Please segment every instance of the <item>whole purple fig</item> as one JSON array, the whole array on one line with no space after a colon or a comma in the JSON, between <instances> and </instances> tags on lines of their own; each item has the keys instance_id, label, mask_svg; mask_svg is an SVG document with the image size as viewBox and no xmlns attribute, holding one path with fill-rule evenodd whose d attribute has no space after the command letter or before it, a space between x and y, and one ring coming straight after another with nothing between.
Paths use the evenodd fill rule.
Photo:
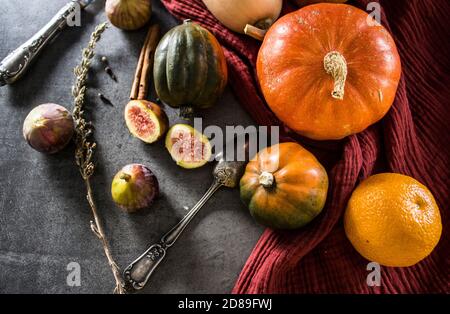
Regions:
<instances>
[{"instance_id":1,"label":"whole purple fig","mask_svg":"<svg viewBox=\"0 0 450 314\"><path fill-rule=\"evenodd\" d=\"M57 152L64 148L69 142L73 136L74 132L74 122L71 114L67 109L57 104L49 103L36 106L27 116L23 125L23 134L29 145L36 150L40 152L52 154Z\"/></svg>"},{"instance_id":2,"label":"whole purple fig","mask_svg":"<svg viewBox=\"0 0 450 314\"><path fill-rule=\"evenodd\" d=\"M135 30L140 28L144 26L149 20L151 16L152 11L152 7L151 0L107 0L105 4L105 11L108 18L113 25L121 29L128 30Z\"/></svg>"},{"instance_id":3,"label":"whole purple fig","mask_svg":"<svg viewBox=\"0 0 450 314\"><path fill-rule=\"evenodd\" d=\"M159 187L157 179L151 170L147 167L141 164L129 164L122 168L115 176L112 182L111 189L112 198L119 207L130 213L135 212L141 209L148 208L159 194Z\"/></svg>"}]
</instances>

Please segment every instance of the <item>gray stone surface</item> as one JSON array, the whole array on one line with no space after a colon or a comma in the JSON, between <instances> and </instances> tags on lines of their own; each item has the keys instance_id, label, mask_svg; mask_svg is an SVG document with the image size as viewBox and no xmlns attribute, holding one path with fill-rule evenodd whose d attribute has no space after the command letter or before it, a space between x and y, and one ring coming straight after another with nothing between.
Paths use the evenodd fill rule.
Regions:
<instances>
[{"instance_id":1,"label":"gray stone surface","mask_svg":"<svg viewBox=\"0 0 450 314\"><path fill-rule=\"evenodd\" d=\"M80 61L80 54L96 24L106 19L102 9L103 1L98 1L83 15L82 27L69 28L47 49L25 77L14 85L0 88L0 174L0 293L110 293L113 286L113 278L99 243L90 230L89 223L91 216L85 197L85 188L74 164L72 144L56 155L44 155L32 150L22 138L22 123L28 112L40 103L53 102L72 108L71 87L74 80L72 69ZM97 166L94 178L95 194L115 258L120 266L124 267L155 241L185 214L184 206L192 206L201 196L211 182L211 164L196 170L185 170L174 165L162 142L147 146L130 135L125 125L122 113L126 103L139 52L146 30L126 32L111 27L105 34L97 49L98 55L106 55L120 82L116 84L103 72L97 59L90 79L89 112L97 127L96 136L99 146L96 156ZM222 189L211 199L172 249L143 292L150 293L228 293L232 288L240 271L263 229L254 222L240 201L238 191ZM18 1L0 0L0 58L19 45L45 24L60 7L65 4L65 0L49 0L45 1L23 0ZM110 196L110 185L112 177L124 164L138 162L148 165L158 177L162 194L151 209L139 214L131 215L121 212L113 203ZM217 106L201 113L205 125L249 125L253 122L227 90ZM66 284L67 264L73 261L81 264L81 287L70 287ZM158 1L154 1L153 18L159 21L165 32L176 23ZM100 91L113 101L114 107L103 105L95 95ZM175 109L165 108L171 123L180 122Z\"/></svg>"}]
</instances>

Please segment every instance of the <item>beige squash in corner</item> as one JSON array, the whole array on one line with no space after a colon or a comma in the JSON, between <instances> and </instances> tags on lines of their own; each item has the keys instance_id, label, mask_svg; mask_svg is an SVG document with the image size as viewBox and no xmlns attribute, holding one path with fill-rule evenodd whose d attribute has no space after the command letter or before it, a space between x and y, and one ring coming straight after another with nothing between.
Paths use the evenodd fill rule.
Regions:
<instances>
[{"instance_id":1,"label":"beige squash in corner","mask_svg":"<svg viewBox=\"0 0 450 314\"><path fill-rule=\"evenodd\" d=\"M232 30L239 33L246 33L245 29L247 25L260 30L262 37L265 32L276 20L280 14L282 6L282 0L203 0L203 1L209 10L223 25Z\"/></svg>"}]
</instances>

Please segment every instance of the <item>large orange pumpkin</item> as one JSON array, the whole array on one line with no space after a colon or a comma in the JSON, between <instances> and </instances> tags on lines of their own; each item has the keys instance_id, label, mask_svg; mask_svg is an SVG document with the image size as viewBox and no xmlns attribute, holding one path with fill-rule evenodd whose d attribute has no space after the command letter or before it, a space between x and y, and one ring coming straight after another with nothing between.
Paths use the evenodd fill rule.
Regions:
<instances>
[{"instance_id":1,"label":"large orange pumpkin","mask_svg":"<svg viewBox=\"0 0 450 314\"><path fill-rule=\"evenodd\" d=\"M326 171L313 155L297 143L290 142L278 144L262 150L248 163L244 174L240 181L240 193L242 201L247 205L252 216L260 223L266 226L278 229L294 229L304 226L317 216L323 208L326 200L328 185L328 177Z\"/></svg>"},{"instance_id":2,"label":"large orange pumpkin","mask_svg":"<svg viewBox=\"0 0 450 314\"><path fill-rule=\"evenodd\" d=\"M393 39L385 28L377 23L364 11L346 4L321 3L304 7L281 18L269 29L259 52L257 62L257 73L262 91L269 106L278 117L290 128L300 134L313 139L325 140L330 139L339 139L363 130L380 119L386 114L393 102L401 73L400 59Z\"/></svg>"}]
</instances>

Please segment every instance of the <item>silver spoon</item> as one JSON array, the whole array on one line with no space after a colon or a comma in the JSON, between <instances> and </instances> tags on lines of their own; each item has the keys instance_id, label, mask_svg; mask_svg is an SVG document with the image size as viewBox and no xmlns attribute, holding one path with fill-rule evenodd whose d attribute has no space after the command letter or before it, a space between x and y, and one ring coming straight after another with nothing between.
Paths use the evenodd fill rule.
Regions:
<instances>
[{"instance_id":1,"label":"silver spoon","mask_svg":"<svg viewBox=\"0 0 450 314\"><path fill-rule=\"evenodd\" d=\"M223 152L218 157L218 161L213 171L213 183L198 202L191 208L184 218L167 233L163 236L159 242L150 246L145 252L128 266L124 271L125 289L129 292L133 292L141 289L145 286L153 272L164 258L166 254L167 249L173 245L187 226L202 207L217 190L223 186L233 188L237 186L245 168L248 158L244 161L227 161ZM245 144L245 150L247 150L247 144ZM244 157L247 157L247 152Z\"/></svg>"}]
</instances>

